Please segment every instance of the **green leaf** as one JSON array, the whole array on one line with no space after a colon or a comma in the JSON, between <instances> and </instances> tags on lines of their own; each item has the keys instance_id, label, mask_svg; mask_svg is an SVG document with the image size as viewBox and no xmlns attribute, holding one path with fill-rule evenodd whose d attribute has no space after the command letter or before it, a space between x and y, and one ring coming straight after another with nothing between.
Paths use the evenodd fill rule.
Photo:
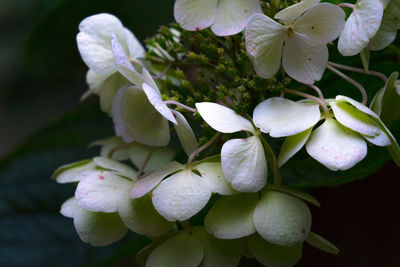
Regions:
<instances>
[{"instance_id":1,"label":"green leaf","mask_svg":"<svg viewBox=\"0 0 400 267\"><path fill-rule=\"evenodd\" d=\"M306 242L312 246L328 253L336 255L339 254L340 250L333 244L326 239L319 235L311 231Z\"/></svg>"}]
</instances>

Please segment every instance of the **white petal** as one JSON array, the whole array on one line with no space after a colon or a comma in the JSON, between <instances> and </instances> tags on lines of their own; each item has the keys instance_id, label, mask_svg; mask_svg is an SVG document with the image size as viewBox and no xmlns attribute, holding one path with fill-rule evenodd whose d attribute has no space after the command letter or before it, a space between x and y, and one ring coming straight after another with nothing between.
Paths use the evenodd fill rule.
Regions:
<instances>
[{"instance_id":1,"label":"white petal","mask_svg":"<svg viewBox=\"0 0 400 267\"><path fill-rule=\"evenodd\" d=\"M153 204L157 211L165 218L170 221L183 221L189 219L200 211L208 202L211 196L211 192L210 187L206 180L195 174L189 170L183 170L162 181L152 193L152 198Z\"/></svg>"},{"instance_id":2,"label":"white petal","mask_svg":"<svg viewBox=\"0 0 400 267\"><path fill-rule=\"evenodd\" d=\"M331 102L330 105L337 121L343 125L361 134L373 137L374 136L379 135L381 131L376 122L371 117L352 106L346 103L340 102Z\"/></svg>"},{"instance_id":3,"label":"white petal","mask_svg":"<svg viewBox=\"0 0 400 267\"><path fill-rule=\"evenodd\" d=\"M202 177L202 178L206 180L210 186L211 191L222 195L231 195L237 193L237 191L232 188L232 187L224 177L221 164L220 162L205 162L200 164L195 167L200 173Z\"/></svg>"},{"instance_id":4,"label":"white petal","mask_svg":"<svg viewBox=\"0 0 400 267\"><path fill-rule=\"evenodd\" d=\"M254 136L244 139L233 139L226 142L223 146L221 152L221 160L223 172L226 180L230 182L233 188L241 192L256 192L262 189L265 185L267 181L268 169L263 146L258 137Z\"/></svg>"},{"instance_id":5,"label":"white petal","mask_svg":"<svg viewBox=\"0 0 400 267\"><path fill-rule=\"evenodd\" d=\"M304 103L296 102L280 97L272 97L259 104L254 110L253 116L254 124L261 129L261 132L268 133L273 137L283 137L297 134L306 130L315 125L319 120L321 115L318 104Z\"/></svg>"},{"instance_id":6,"label":"white petal","mask_svg":"<svg viewBox=\"0 0 400 267\"><path fill-rule=\"evenodd\" d=\"M175 124L177 124L177 122L173 115L171 111L163 101L161 96L158 91L146 83L145 82L142 86L143 91L145 92L149 101L160 114L164 117L170 121Z\"/></svg>"},{"instance_id":7,"label":"white petal","mask_svg":"<svg viewBox=\"0 0 400 267\"><path fill-rule=\"evenodd\" d=\"M117 213L97 213L88 211L84 209L80 209L75 213L74 220L74 224L79 236L84 243L89 243L93 246L105 246L115 242L119 240L125 236L127 232L127 228L122 222L120 218Z\"/></svg>"},{"instance_id":8,"label":"white petal","mask_svg":"<svg viewBox=\"0 0 400 267\"><path fill-rule=\"evenodd\" d=\"M377 146L383 146L383 147L391 145L392 143L389 136L383 131L381 129L380 132L377 136L371 137L372 136L367 136L363 135L363 137L371 143Z\"/></svg>"},{"instance_id":9,"label":"white petal","mask_svg":"<svg viewBox=\"0 0 400 267\"><path fill-rule=\"evenodd\" d=\"M204 258L200 266L201 267L234 267L238 265L241 257L241 245L239 240L224 240L218 239L209 234L204 227L195 227L193 233L193 237L199 241L202 245L204 249Z\"/></svg>"},{"instance_id":10,"label":"white petal","mask_svg":"<svg viewBox=\"0 0 400 267\"><path fill-rule=\"evenodd\" d=\"M285 33L283 26L266 16L261 14L255 14L249 19L245 34L246 47L248 55L252 58L257 75L266 79L270 78L276 74L281 66L282 50Z\"/></svg>"},{"instance_id":11,"label":"white petal","mask_svg":"<svg viewBox=\"0 0 400 267\"><path fill-rule=\"evenodd\" d=\"M96 94L99 94L101 87L104 82L110 75L111 74L99 74L89 69L86 76L86 81L89 86L90 93L91 92L92 92Z\"/></svg>"},{"instance_id":12,"label":"white petal","mask_svg":"<svg viewBox=\"0 0 400 267\"><path fill-rule=\"evenodd\" d=\"M200 103L196 103L196 107L201 116L211 127L217 131L224 133L231 133L241 131L254 131L254 128L250 122L250 121L239 115L233 110L221 105L215 103L207 102Z\"/></svg>"},{"instance_id":13,"label":"white petal","mask_svg":"<svg viewBox=\"0 0 400 267\"><path fill-rule=\"evenodd\" d=\"M170 134L168 122L154 107L149 101L142 89L135 87L123 88L118 92L114 100L113 107L113 117L116 129L116 133L123 138L125 142L131 142L134 140L140 143L152 146L163 146L167 145L170 139Z\"/></svg>"},{"instance_id":14,"label":"white petal","mask_svg":"<svg viewBox=\"0 0 400 267\"><path fill-rule=\"evenodd\" d=\"M338 101L348 103L355 107L357 109L375 118L379 118L379 116L374 112L370 109L364 105L348 97L340 95L339 95L335 97L336 101Z\"/></svg>"},{"instance_id":15,"label":"white petal","mask_svg":"<svg viewBox=\"0 0 400 267\"><path fill-rule=\"evenodd\" d=\"M70 218L74 218L75 214L80 207L79 206L77 201L75 197L71 197L63 203L61 207L60 212L63 216Z\"/></svg>"},{"instance_id":16,"label":"white petal","mask_svg":"<svg viewBox=\"0 0 400 267\"><path fill-rule=\"evenodd\" d=\"M324 121L326 122L313 132L306 145L307 152L315 159L328 168L335 171L340 170L346 170L352 167L364 158L367 153L367 146L365 140L358 134L341 125L333 119L331 118Z\"/></svg>"},{"instance_id":17,"label":"white petal","mask_svg":"<svg viewBox=\"0 0 400 267\"><path fill-rule=\"evenodd\" d=\"M383 7L381 2L376 0L359 0L355 6L354 10L346 22L345 27L339 38L338 47L340 53L345 56L351 56L355 55L359 53L367 46L370 41L376 34L380 26L382 20L383 12Z\"/></svg>"},{"instance_id":18,"label":"white petal","mask_svg":"<svg viewBox=\"0 0 400 267\"><path fill-rule=\"evenodd\" d=\"M119 147L126 145L120 137L113 136L105 139L95 141L90 144L89 147L94 146L101 146L100 155L103 157L108 157L111 151L116 148ZM122 161L129 159L129 153L128 149L123 149L121 148L116 151L112 154L112 158L113 160Z\"/></svg>"},{"instance_id":19,"label":"white petal","mask_svg":"<svg viewBox=\"0 0 400 267\"><path fill-rule=\"evenodd\" d=\"M80 31L77 37L78 48L83 60L90 69L99 74L105 74L115 72L113 54L111 50L111 35L113 32L120 41L124 40L125 35L122 23L114 15L103 13L88 17L81 22L79 26Z\"/></svg>"},{"instance_id":20,"label":"white petal","mask_svg":"<svg viewBox=\"0 0 400 267\"><path fill-rule=\"evenodd\" d=\"M282 61L284 69L289 76L296 80L305 84L312 84L316 81L320 80L325 70L328 59L328 50L326 46L314 42L304 34L293 32L291 36L286 36Z\"/></svg>"},{"instance_id":21,"label":"white petal","mask_svg":"<svg viewBox=\"0 0 400 267\"><path fill-rule=\"evenodd\" d=\"M323 3L315 6L309 10L300 18L296 22L294 26L294 30L301 33L306 35L313 41L317 43L324 44L331 42L337 38L343 30L345 23L345 12L338 6L327 3Z\"/></svg>"},{"instance_id":22,"label":"white petal","mask_svg":"<svg viewBox=\"0 0 400 267\"><path fill-rule=\"evenodd\" d=\"M247 241L247 245L250 252L259 262L266 266L271 267L285 267L294 266L301 259L302 255L302 246L301 244L294 247L286 247L272 244L266 241L258 235L254 235Z\"/></svg>"},{"instance_id":23,"label":"white petal","mask_svg":"<svg viewBox=\"0 0 400 267\"><path fill-rule=\"evenodd\" d=\"M100 171L85 178L79 183L75 193L75 196L78 202L79 206L87 210L95 212L99 212L112 213L117 211L117 206L119 198L124 194L126 194L133 187L133 182L129 180L116 175L110 172L104 171Z\"/></svg>"},{"instance_id":24,"label":"white petal","mask_svg":"<svg viewBox=\"0 0 400 267\"><path fill-rule=\"evenodd\" d=\"M92 159L94 163L103 168L109 170L118 175L123 176L130 179L134 181L136 181L136 171L127 165L124 164L106 157L96 157Z\"/></svg>"},{"instance_id":25,"label":"white petal","mask_svg":"<svg viewBox=\"0 0 400 267\"><path fill-rule=\"evenodd\" d=\"M189 157L191 153L192 153L198 148L198 144L196 138L196 137L192 129L186 119L182 114L177 111L173 110L171 110L177 122L174 126L179 139L182 146L184 150Z\"/></svg>"},{"instance_id":26,"label":"white petal","mask_svg":"<svg viewBox=\"0 0 400 267\"><path fill-rule=\"evenodd\" d=\"M137 39L136 37L129 29L125 28L124 29L125 40L128 50L128 52L129 56L135 58L135 59L144 57L146 52L145 51L144 47L141 44Z\"/></svg>"},{"instance_id":27,"label":"white petal","mask_svg":"<svg viewBox=\"0 0 400 267\"><path fill-rule=\"evenodd\" d=\"M67 183L78 182L80 181L89 175L98 171L96 169L96 164L91 161L93 160L84 160L82 161L76 162L59 167L53 174L53 178L55 178L57 182L62 184Z\"/></svg>"},{"instance_id":28,"label":"white petal","mask_svg":"<svg viewBox=\"0 0 400 267\"><path fill-rule=\"evenodd\" d=\"M171 162L166 166L147 175L137 181L132 189L131 193L131 197L134 198L139 198L143 196L149 192L160 183L162 179L163 179L172 173L185 168L185 166L177 162L173 161L174 162Z\"/></svg>"},{"instance_id":29,"label":"white petal","mask_svg":"<svg viewBox=\"0 0 400 267\"><path fill-rule=\"evenodd\" d=\"M318 4L319 4L320 0L305 0L293 5L292 5L287 8L284 9L277 13L273 18L278 19L287 25L290 25L305 12Z\"/></svg>"},{"instance_id":30,"label":"white petal","mask_svg":"<svg viewBox=\"0 0 400 267\"><path fill-rule=\"evenodd\" d=\"M147 172L159 169L164 167L173 160L176 154L176 150L173 148L168 146L164 147L152 147L145 145L140 144L136 143L130 147L129 152L130 159L137 168L141 167L148 156L152 152L151 157L146 166L143 172Z\"/></svg>"},{"instance_id":31,"label":"white petal","mask_svg":"<svg viewBox=\"0 0 400 267\"><path fill-rule=\"evenodd\" d=\"M153 267L168 266L179 267L198 266L201 262L203 258L204 254L204 250L200 242L198 241L187 232L185 231L181 231L174 236L165 241L160 245L154 249L152 253L149 256L145 266L148 267Z\"/></svg>"},{"instance_id":32,"label":"white petal","mask_svg":"<svg viewBox=\"0 0 400 267\"><path fill-rule=\"evenodd\" d=\"M294 135L287 137L282 145L278 160L278 164L280 168L283 164L284 164L302 148L305 144L311 134L312 130L312 128L308 129L295 135Z\"/></svg>"},{"instance_id":33,"label":"white petal","mask_svg":"<svg viewBox=\"0 0 400 267\"><path fill-rule=\"evenodd\" d=\"M126 79L119 73L115 73L106 79L102 85L99 92L100 100L100 105L103 112L108 113L111 117L112 113L112 104L115 96L118 90L123 87L130 85L130 82Z\"/></svg>"},{"instance_id":34,"label":"white petal","mask_svg":"<svg viewBox=\"0 0 400 267\"><path fill-rule=\"evenodd\" d=\"M302 200L284 193L269 190L264 192L256 207L254 214L254 224L257 231L265 240L273 244L290 247L303 243L307 238L311 228L311 213L307 205Z\"/></svg>"},{"instance_id":35,"label":"white petal","mask_svg":"<svg viewBox=\"0 0 400 267\"><path fill-rule=\"evenodd\" d=\"M148 236L153 237L157 237L162 235L168 232L173 228L173 224L164 219L154 208L152 204L151 197L149 194L137 199L131 199L129 194L124 194L121 198L118 203L118 212L122 220L127 227L134 232L139 234Z\"/></svg>"},{"instance_id":36,"label":"white petal","mask_svg":"<svg viewBox=\"0 0 400 267\"><path fill-rule=\"evenodd\" d=\"M174 15L175 19L180 25L183 28L191 31L204 29L210 26L214 23L216 17L217 11L218 0L199 0L195 1L191 0L176 0L174 8Z\"/></svg>"},{"instance_id":37,"label":"white petal","mask_svg":"<svg viewBox=\"0 0 400 267\"><path fill-rule=\"evenodd\" d=\"M253 14L262 12L259 0L220 0L218 6L216 18L214 23L210 29L218 36L227 36L236 34L242 31L246 26L248 20Z\"/></svg>"},{"instance_id":38,"label":"white petal","mask_svg":"<svg viewBox=\"0 0 400 267\"><path fill-rule=\"evenodd\" d=\"M253 222L253 213L258 201L258 197L257 194L235 194L237 195L225 196L220 196L215 203L205 218L204 225L209 233L220 239L236 239L251 235L256 231Z\"/></svg>"}]
</instances>

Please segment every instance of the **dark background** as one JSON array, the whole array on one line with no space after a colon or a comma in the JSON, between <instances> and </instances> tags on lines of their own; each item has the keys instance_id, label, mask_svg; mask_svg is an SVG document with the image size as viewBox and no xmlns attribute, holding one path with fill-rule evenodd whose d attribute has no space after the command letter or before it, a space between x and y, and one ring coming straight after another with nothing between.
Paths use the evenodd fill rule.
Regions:
<instances>
[{"instance_id":1,"label":"dark background","mask_svg":"<svg viewBox=\"0 0 400 267\"><path fill-rule=\"evenodd\" d=\"M59 205L73 193L73 187L61 186L50 180L51 172L60 165L94 155L97 151L84 146L94 139L112 135L110 121L97 110L97 100L93 98L83 103L78 102L80 97L86 90L85 75L87 70L78 53L75 41L79 22L84 18L95 13L106 12L116 15L141 40L155 32L159 26L172 20L172 8L174 0L5 0L0 0L0 171L0 266L66 266L90 264L106 266L118 259L132 258L145 240L130 233L123 242L104 248L93 249L80 241L70 220L58 214ZM297 266L400 266L400 257L398 241L400 237L400 222L398 190L400 177L398 168L392 163L388 163L381 171L365 179L333 188L323 188L311 191L322 204L322 208L312 208L313 218L313 230L329 239L341 249L339 256L333 256L304 245L303 259ZM257 266L254 261L244 260L242 266ZM393 58L390 64L398 67L398 58ZM130 260L122 260L121 267Z\"/></svg>"}]
</instances>

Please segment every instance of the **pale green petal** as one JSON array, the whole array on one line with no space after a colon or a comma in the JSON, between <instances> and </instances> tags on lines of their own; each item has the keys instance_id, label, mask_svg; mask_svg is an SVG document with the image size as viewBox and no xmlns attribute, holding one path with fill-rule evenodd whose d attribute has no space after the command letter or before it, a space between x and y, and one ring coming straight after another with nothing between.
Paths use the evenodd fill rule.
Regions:
<instances>
[{"instance_id":1,"label":"pale green petal","mask_svg":"<svg viewBox=\"0 0 400 267\"><path fill-rule=\"evenodd\" d=\"M305 144L311 134L313 128L309 128L309 129L295 135L294 135L287 137L282 145L278 160L278 164L280 167L284 164L300 150Z\"/></svg>"},{"instance_id":2,"label":"pale green petal","mask_svg":"<svg viewBox=\"0 0 400 267\"><path fill-rule=\"evenodd\" d=\"M367 146L365 140L357 133L339 124L336 120L329 118L319 127L312 133L306 145L307 152L312 157L328 168L335 171L340 170L345 170L349 169L362 160L367 155Z\"/></svg>"},{"instance_id":3,"label":"pale green petal","mask_svg":"<svg viewBox=\"0 0 400 267\"><path fill-rule=\"evenodd\" d=\"M96 146L101 146L100 155L103 157L108 157L111 151L116 148L127 145L120 137L115 136L104 139L95 141L90 144L89 147ZM129 159L129 152L127 148L121 149L123 148L121 148L112 153L112 158L113 160L122 161Z\"/></svg>"},{"instance_id":4,"label":"pale green petal","mask_svg":"<svg viewBox=\"0 0 400 267\"><path fill-rule=\"evenodd\" d=\"M188 0L176 0L174 8L174 15L175 19L180 25L184 29L192 31L205 29L213 24L215 20L217 14L217 10L218 0L202 0L198 1Z\"/></svg>"},{"instance_id":5,"label":"pale green petal","mask_svg":"<svg viewBox=\"0 0 400 267\"><path fill-rule=\"evenodd\" d=\"M115 96L118 90L123 87L127 86L131 83L126 79L119 73L116 73L107 78L101 86L99 93L100 99L100 106L102 111L109 114L111 117L112 113L112 104Z\"/></svg>"},{"instance_id":6,"label":"pale green petal","mask_svg":"<svg viewBox=\"0 0 400 267\"><path fill-rule=\"evenodd\" d=\"M139 234L154 237L160 236L168 232L173 229L174 223L169 222L160 215L154 208L151 199L151 195L149 194L137 199L131 199L129 194L124 194L120 199L118 203L118 212L122 220L127 227L132 231Z\"/></svg>"},{"instance_id":7,"label":"pale green petal","mask_svg":"<svg viewBox=\"0 0 400 267\"><path fill-rule=\"evenodd\" d=\"M256 207L254 214L254 224L257 231L264 239L272 244L291 247L300 244L306 240L311 228L311 213L308 207L302 200L287 194L269 190L267 190L262 194L261 198Z\"/></svg>"},{"instance_id":8,"label":"pale green petal","mask_svg":"<svg viewBox=\"0 0 400 267\"><path fill-rule=\"evenodd\" d=\"M176 154L176 150L172 147L168 146L162 147L153 147L137 143L134 143L129 149L129 155L131 160L136 167L139 168L141 167L148 156L151 152L151 157L146 166L143 172L147 172L159 169L164 167L173 160Z\"/></svg>"},{"instance_id":9,"label":"pale green petal","mask_svg":"<svg viewBox=\"0 0 400 267\"><path fill-rule=\"evenodd\" d=\"M232 187L224 177L221 164L220 162L205 162L200 164L195 167L200 173L202 177L202 178L206 180L210 186L211 191L222 195L231 195L237 193L237 191L232 188Z\"/></svg>"},{"instance_id":10,"label":"pale green petal","mask_svg":"<svg viewBox=\"0 0 400 267\"><path fill-rule=\"evenodd\" d=\"M182 114L177 111L173 110L171 110L178 124L174 124L175 130L182 146L187 155L189 156L198 148L198 144L196 138L196 137L192 129L186 119Z\"/></svg>"},{"instance_id":11,"label":"pale green petal","mask_svg":"<svg viewBox=\"0 0 400 267\"><path fill-rule=\"evenodd\" d=\"M193 237L199 241L202 245L204 249L204 258L199 267L234 267L238 265L241 258L241 245L239 240L226 240L218 239L208 233L204 227L197 227L193 229Z\"/></svg>"},{"instance_id":12,"label":"pale green petal","mask_svg":"<svg viewBox=\"0 0 400 267\"><path fill-rule=\"evenodd\" d=\"M75 213L74 220L74 224L80 238L83 242L91 244L93 246L105 246L113 243L121 239L125 236L127 232L127 228L122 222L118 214L118 213L100 213L91 212L81 208Z\"/></svg>"},{"instance_id":13,"label":"pale green petal","mask_svg":"<svg viewBox=\"0 0 400 267\"><path fill-rule=\"evenodd\" d=\"M75 193L76 198L80 207L93 212L101 212L110 213L117 212L117 206L119 198L124 194L128 194L134 183L129 180L116 175L110 172L104 171L100 171L88 176L79 183Z\"/></svg>"},{"instance_id":14,"label":"pale green petal","mask_svg":"<svg viewBox=\"0 0 400 267\"><path fill-rule=\"evenodd\" d=\"M159 92L148 84L143 82L142 87L142 88L146 95L148 99L148 100L159 113L164 117L170 121L175 124L177 124L177 122L171 111L163 101L161 96Z\"/></svg>"},{"instance_id":15,"label":"pale green petal","mask_svg":"<svg viewBox=\"0 0 400 267\"><path fill-rule=\"evenodd\" d=\"M155 209L165 218L169 221L184 221L192 217L205 207L211 196L211 190L209 185L206 180L197 175L190 170L183 170L162 181L155 189L152 193L152 199Z\"/></svg>"},{"instance_id":16,"label":"pale green petal","mask_svg":"<svg viewBox=\"0 0 400 267\"><path fill-rule=\"evenodd\" d=\"M370 41L376 34L381 24L383 13L383 6L381 2L376 0L358 0L354 10L346 22L345 27L339 38L338 47L340 53L345 56L351 56L355 55L359 53L368 45Z\"/></svg>"},{"instance_id":17,"label":"pale green petal","mask_svg":"<svg viewBox=\"0 0 400 267\"><path fill-rule=\"evenodd\" d=\"M182 231L165 241L160 245L154 249L152 253L149 256L145 266L148 267L158 267L162 266L169 267L181 267L198 266L201 262L204 256L204 250L200 242L190 235L186 231Z\"/></svg>"},{"instance_id":18,"label":"pale green petal","mask_svg":"<svg viewBox=\"0 0 400 267\"><path fill-rule=\"evenodd\" d=\"M242 31L246 27L248 19L255 13L262 13L262 12L259 0L220 0L218 7L215 21L211 28L214 34L218 36L227 36L236 34Z\"/></svg>"},{"instance_id":19,"label":"pale green petal","mask_svg":"<svg viewBox=\"0 0 400 267\"><path fill-rule=\"evenodd\" d=\"M345 12L338 6L327 3L323 3L317 5L306 12L303 16L298 19L294 25L294 29L295 31L306 35L314 42L322 44L326 44L333 41L339 36L343 29L345 24Z\"/></svg>"},{"instance_id":20,"label":"pale green petal","mask_svg":"<svg viewBox=\"0 0 400 267\"><path fill-rule=\"evenodd\" d=\"M321 116L318 104L310 103L301 103L278 97L272 97L260 103L254 110L253 117L255 125L260 128L261 132L268 133L273 137L281 137L293 135L300 133L314 126L319 120Z\"/></svg>"},{"instance_id":21,"label":"pale green petal","mask_svg":"<svg viewBox=\"0 0 400 267\"><path fill-rule=\"evenodd\" d=\"M67 183L78 182L80 181L89 175L98 171L96 169L96 164L91 160L83 160L81 161L75 162L70 164L64 165L58 168L54 173L52 177L54 180L55 178L57 182L62 184Z\"/></svg>"},{"instance_id":22,"label":"pale green petal","mask_svg":"<svg viewBox=\"0 0 400 267\"><path fill-rule=\"evenodd\" d=\"M261 263L266 266L271 267L287 267L294 266L301 259L302 255L302 243L294 247L287 247L275 245L268 242L258 235L253 235L247 242L248 248L253 256Z\"/></svg>"},{"instance_id":23,"label":"pale green petal","mask_svg":"<svg viewBox=\"0 0 400 267\"><path fill-rule=\"evenodd\" d=\"M253 221L253 214L258 201L258 197L257 194L235 194L237 195L225 196L220 196L205 218L204 224L208 232L218 238L223 239L236 239L250 235L256 232Z\"/></svg>"},{"instance_id":24,"label":"pale green petal","mask_svg":"<svg viewBox=\"0 0 400 267\"><path fill-rule=\"evenodd\" d=\"M319 235L315 233L311 232L306 242L312 246L317 248L328 253L336 255L339 254L339 249L333 244L326 239Z\"/></svg>"},{"instance_id":25,"label":"pale green petal","mask_svg":"<svg viewBox=\"0 0 400 267\"><path fill-rule=\"evenodd\" d=\"M63 216L70 218L74 218L75 214L80 207L79 206L77 201L75 197L71 197L63 203L61 207L60 212Z\"/></svg>"},{"instance_id":26,"label":"pale green petal","mask_svg":"<svg viewBox=\"0 0 400 267\"><path fill-rule=\"evenodd\" d=\"M370 109L361 103L350 98L345 96L339 95L335 97L336 101L348 103L355 107L357 109L375 118L379 118L379 116L374 112Z\"/></svg>"},{"instance_id":27,"label":"pale green petal","mask_svg":"<svg viewBox=\"0 0 400 267\"><path fill-rule=\"evenodd\" d=\"M201 103L196 103L196 107L201 116L211 127L217 131L224 133L231 133L241 131L255 131L250 121L243 117L239 115L231 109L221 105L215 103L207 102L203 102Z\"/></svg>"},{"instance_id":28,"label":"pale green petal","mask_svg":"<svg viewBox=\"0 0 400 267\"><path fill-rule=\"evenodd\" d=\"M230 182L233 188L241 192L256 192L262 189L266 185L268 174L268 169L264 149L259 137L254 136L244 139L231 139L224 144L221 151L221 160L223 172L226 180Z\"/></svg>"},{"instance_id":29,"label":"pale green petal","mask_svg":"<svg viewBox=\"0 0 400 267\"><path fill-rule=\"evenodd\" d=\"M315 6L319 4L320 0L305 0L290 6L289 7L282 10L276 14L274 18L278 19L287 25L290 25L305 12Z\"/></svg>"},{"instance_id":30,"label":"pale green petal","mask_svg":"<svg viewBox=\"0 0 400 267\"><path fill-rule=\"evenodd\" d=\"M266 79L270 78L276 74L281 66L282 50L285 33L283 26L266 16L261 14L255 14L249 19L245 34L246 47L248 55L252 58L257 75Z\"/></svg>"},{"instance_id":31,"label":"pale green petal","mask_svg":"<svg viewBox=\"0 0 400 267\"><path fill-rule=\"evenodd\" d=\"M319 44L311 40L307 35L294 32L292 34L286 36L282 59L283 68L289 76L298 81L305 84L311 84L321 79L327 65L329 53L328 54L328 49L325 44Z\"/></svg>"},{"instance_id":32,"label":"pale green petal","mask_svg":"<svg viewBox=\"0 0 400 267\"><path fill-rule=\"evenodd\" d=\"M132 180L135 181L137 180L136 175L136 171L127 165L111 159L106 157L95 157L94 159L93 157L93 162L100 167L109 170L118 175L123 176Z\"/></svg>"},{"instance_id":33,"label":"pale green petal","mask_svg":"<svg viewBox=\"0 0 400 267\"><path fill-rule=\"evenodd\" d=\"M139 198L143 196L149 192L156 186L160 183L162 179L175 172L181 170L185 168L185 166L177 162L173 161L164 167L149 174L145 176L144 176L136 182L131 192L131 197L134 198Z\"/></svg>"},{"instance_id":34,"label":"pale green petal","mask_svg":"<svg viewBox=\"0 0 400 267\"><path fill-rule=\"evenodd\" d=\"M89 91L94 93L98 95L104 82L110 75L109 73L105 74L99 74L89 69L86 76L86 81L89 87Z\"/></svg>"}]
</instances>

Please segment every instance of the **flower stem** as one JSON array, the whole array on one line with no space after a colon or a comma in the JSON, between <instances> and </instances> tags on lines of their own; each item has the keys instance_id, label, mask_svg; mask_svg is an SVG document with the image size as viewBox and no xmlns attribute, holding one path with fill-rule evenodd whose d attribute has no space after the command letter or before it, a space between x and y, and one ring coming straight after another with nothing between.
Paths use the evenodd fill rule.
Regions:
<instances>
[{"instance_id":1,"label":"flower stem","mask_svg":"<svg viewBox=\"0 0 400 267\"><path fill-rule=\"evenodd\" d=\"M365 89L362 85L353 79L349 77L332 66L328 64L327 67L330 70L347 81L353 85L357 88L358 88L362 96L362 104L365 105L367 104L368 97Z\"/></svg>"},{"instance_id":2,"label":"flower stem","mask_svg":"<svg viewBox=\"0 0 400 267\"><path fill-rule=\"evenodd\" d=\"M388 79L385 74L375 71L367 71L361 68L358 68L340 64L332 62L328 62L328 64L336 68L350 71L363 74L372 75L380 78L386 83Z\"/></svg>"},{"instance_id":3,"label":"flower stem","mask_svg":"<svg viewBox=\"0 0 400 267\"><path fill-rule=\"evenodd\" d=\"M282 179L277 159L270 145L265 139L262 135L261 133L258 135L263 145L265 152L266 157L268 162L272 163L274 176L274 184L277 185L281 185L282 183Z\"/></svg>"},{"instance_id":4,"label":"flower stem","mask_svg":"<svg viewBox=\"0 0 400 267\"><path fill-rule=\"evenodd\" d=\"M190 165L196 156L206 149L219 138L221 134L220 133L216 133L207 143L197 149L193 152L192 153L189 157L187 163L187 165Z\"/></svg>"},{"instance_id":5,"label":"flower stem","mask_svg":"<svg viewBox=\"0 0 400 267\"><path fill-rule=\"evenodd\" d=\"M169 63L167 66L161 73L154 77L152 78L155 80L161 79L170 69L172 67L172 63Z\"/></svg>"},{"instance_id":6,"label":"flower stem","mask_svg":"<svg viewBox=\"0 0 400 267\"><path fill-rule=\"evenodd\" d=\"M323 95L321 90L316 86L313 84L309 84L307 85L311 88L315 91L316 91L316 92L321 100L325 103L325 99Z\"/></svg>"},{"instance_id":7,"label":"flower stem","mask_svg":"<svg viewBox=\"0 0 400 267\"><path fill-rule=\"evenodd\" d=\"M139 169L138 173L137 174L138 179L144 171L151 158L153 154L156 149L156 147L152 147Z\"/></svg>"},{"instance_id":8,"label":"flower stem","mask_svg":"<svg viewBox=\"0 0 400 267\"><path fill-rule=\"evenodd\" d=\"M191 112L196 113L197 111L197 110L181 103L176 101L170 100L168 100L163 102L167 105L174 105L179 106Z\"/></svg>"},{"instance_id":9,"label":"flower stem","mask_svg":"<svg viewBox=\"0 0 400 267\"><path fill-rule=\"evenodd\" d=\"M326 105L325 101L324 101L319 98L305 93L290 89L285 89L285 92L291 94L303 97L314 101L318 103L323 109L327 116L328 114L329 116L329 110L327 106Z\"/></svg>"}]
</instances>

